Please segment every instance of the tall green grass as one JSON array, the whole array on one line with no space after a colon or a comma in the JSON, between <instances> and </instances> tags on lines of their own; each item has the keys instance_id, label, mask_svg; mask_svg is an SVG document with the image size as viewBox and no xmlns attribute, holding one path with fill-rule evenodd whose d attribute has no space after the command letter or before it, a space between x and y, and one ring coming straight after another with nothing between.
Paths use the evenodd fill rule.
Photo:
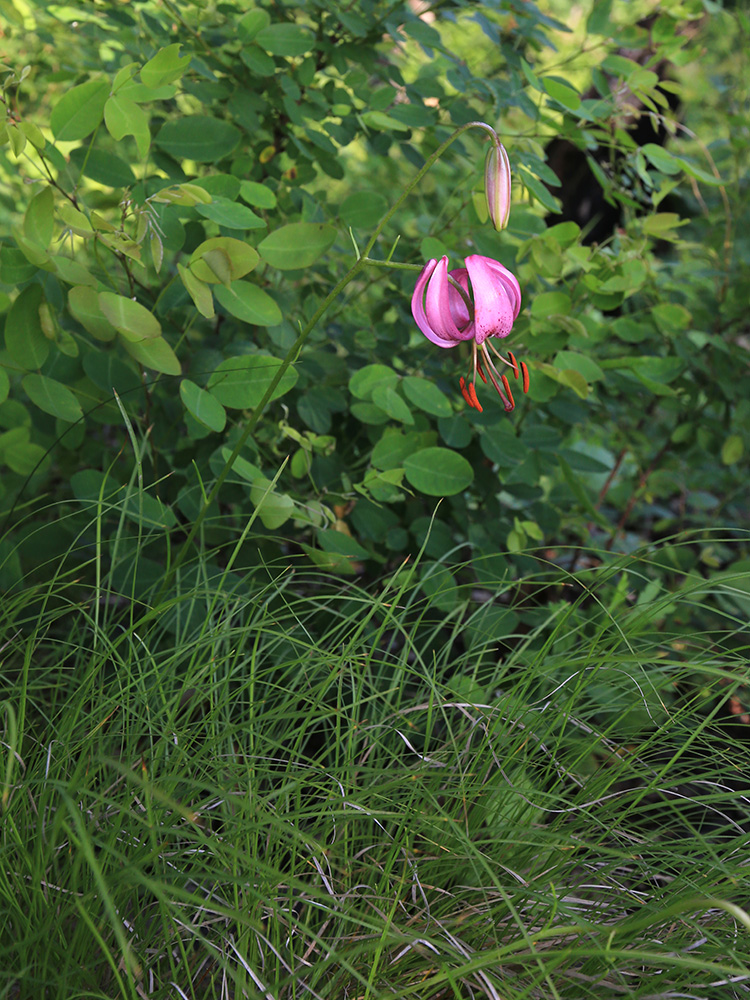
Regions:
<instances>
[{"instance_id":1,"label":"tall green grass","mask_svg":"<svg viewBox=\"0 0 750 1000\"><path fill-rule=\"evenodd\" d=\"M146 546L149 534L122 521L105 551L100 503L87 527L31 581L4 594L0 624L0 998L420 998L740 997L750 994L750 919L747 915L748 727L725 708L747 680L746 577L726 574L712 582L689 576L669 592L653 582L660 553L583 560L573 573L536 555L522 580L470 583L481 561L450 576L415 559L371 586L314 574L291 559L270 566L244 565L253 534L183 565L167 598L117 567L118 554Z\"/></svg>"}]
</instances>

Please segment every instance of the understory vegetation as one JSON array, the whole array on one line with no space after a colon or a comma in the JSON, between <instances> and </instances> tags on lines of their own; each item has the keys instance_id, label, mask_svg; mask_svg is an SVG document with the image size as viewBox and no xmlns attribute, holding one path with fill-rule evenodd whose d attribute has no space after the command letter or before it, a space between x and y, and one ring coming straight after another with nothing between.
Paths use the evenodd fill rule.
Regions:
<instances>
[{"instance_id":1,"label":"understory vegetation","mask_svg":"<svg viewBox=\"0 0 750 1000\"><path fill-rule=\"evenodd\" d=\"M750 445L747 4L702 0L505 0L264 2L0 0L3 121L0 132L0 999L377 1000L578 1000L611 997L725 999L750 996L750 919L747 895L750 824L750 523L744 477ZM510 320L486 338L502 348L508 385L473 367L481 313ZM522 299L487 305L480 281L460 276L465 258L488 260ZM495 228L498 158L485 170L487 137L508 149L509 224Z\"/></svg>"}]
</instances>

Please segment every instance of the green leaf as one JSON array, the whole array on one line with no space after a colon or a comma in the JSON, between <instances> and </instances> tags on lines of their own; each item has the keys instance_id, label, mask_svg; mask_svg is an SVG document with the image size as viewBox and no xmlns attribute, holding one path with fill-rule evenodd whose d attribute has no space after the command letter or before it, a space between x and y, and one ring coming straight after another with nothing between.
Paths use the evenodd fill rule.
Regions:
<instances>
[{"instance_id":1,"label":"green leaf","mask_svg":"<svg viewBox=\"0 0 750 1000\"><path fill-rule=\"evenodd\" d=\"M260 29L254 37L255 41L272 55L281 56L299 56L309 52L313 45L314 36L304 27L291 23L276 23Z\"/></svg>"},{"instance_id":2,"label":"green leaf","mask_svg":"<svg viewBox=\"0 0 750 1000\"><path fill-rule=\"evenodd\" d=\"M586 34L595 34L607 36L613 33L613 28L610 22L612 5L612 0L598 0L593 6L586 22Z\"/></svg>"},{"instance_id":3,"label":"green leaf","mask_svg":"<svg viewBox=\"0 0 750 1000\"><path fill-rule=\"evenodd\" d=\"M228 286L218 285L215 290L216 299L227 312L244 322L250 323L258 326L276 326L280 324L283 318L280 308L271 296L256 285L243 281L234 281Z\"/></svg>"},{"instance_id":4,"label":"green leaf","mask_svg":"<svg viewBox=\"0 0 750 1000\"><path fill-rule=\"evenodd\" d=\"M414 418L407 404L402 397L398 395L394 388L388 385L380 384L373 389L372 396L373 403L385 412L392 419L409 424L414 424Z\"/></svg>"},{"instance_id":5,"label":"green leaf","mask_svg":"<svg viewBox=\"0 0 750 1000\"><path fill-rule=\"evenodd\" d=\"M407 399L421 410L437 417L450 417L453 413L452 405L445 395L432 383L423 378L410 376L403 379L402 388Z\"/></svg>"},{"instance_id":6,"label":"green leaf","mask_svg":"<svg viewBox=\"0 0 750 1000\"><path fill-rule=\"evenodd\" d=\"M41 285L35 283L28 286L19 293L8 313L5 324L5 345L10 356L20 367L27 370L40 368L46 360L49 353L49 342L42 329L39 310L43 300L43 291Z\"/></svg>"},{"instance_id":7,"label":"green leaf","mask_svg":"<svg viewBox=\"0 0 750 1000\"><path fill-rule=\"evenodd\" d=\"M123 341L126 349L131 356L142 365L161 373L174 376L182 374L181 365L169 343L161 336L153 339L143 340L134 342L127 339Z\"/></svg>"},{"instance_id":8,"label":"green leaf","mask_svg":"<svg viewBox=\"0 0 750 1000\"><path fill-rule=\"evenodd\" d=\"M157 87L177 81L188 68L190 61L190 55L180 56L181 43L174 43L156 53L141 69L140 76L142 83L148 87Z\"/></svg>"},{"instance_id":9,"label":"green leaf","mask_svg":"<svg viewBox=\"0 0 750 1000\"><path fill-rule=\"evenodd\" d=\"M74 422L81 418L83 414L79 401L72 391L65 385L51 378L38 374L29 374L23 378L22 385L25 392L36 406L43 411L70 423Z\"/></svg>"},{"instance_id":10,"label":"green leaf","mask_svg":"<svg viewBox=\"0 0 750 1000\"><path fill-rule=\"evenodd\" d=\"M222 362L209 379L208 386L214 396L225 406L232 409L253 409L259 404L269 385L283 362L269 355L253 355L230 358ZM297 380L297 371L290 366L285 372L270 398L274 400L282 396L293 388Z\"/></svg>"},{"instance_id":11,"label":"green leaf","mask_svg":"<svg viewBox=\"0 0 750 1000\"><path fill-rule=\"evenodd\" d=\"M185 287L200 314L207 318L211 318L215 315L212 292L209 286L194 275L191 271L178 262L176 268Z\"/></svg>"},{"instance_id":12,"label":"green leaf","mask_svg":"<svg viewBox=\"0 0 750 1000\"><path fill-rule=\"evenodd\" d=\"M358 192L348 196L341 204L339 211L339 215L345 225L355 228L370 228L375 226L386 212L388 207L388 201L383 195L377 192Z\"/></svg>"},{"instance_id":13,"label":"green leaf","mask_svg":"<svg viewBox=\"0 0 750 1000\"><path fill-rule=\"evenodd\" d=\"M110 87L109 81L105 79L89 81L72 88L60 99L51 112L50 125L52 131L58 141L74 141L87 137L101 122Z\"/></svg>"},{"instance_id":14,"label":"green leaf","mask_svg":"<svg viewBox=\"0 0 750 1000\"><path fill-rule=\"evenodd\" d=\"M25 256L17 247L3 246L0 249L0 283L16 286L29 280L38 270L37 266L30 263Z\"/></svg>"},{"instance_id":15,"label":"green leaf","mask_svg":"<svg viewBox=\"0 0 750 1000\"><path fill-rule=\"evenodd\" d=\"M362 116L362 122L369 128L378 131L388 131L405 132L409 131L409 126L398 119L381 111L367 111Z\"/></svg>"},{"instance_id":16,"label":"green leaf","mask_svg":"<svg viewBox=\"0 0 750 1000\"><path fill-rule=\"evenodd\" d=\"M692 315L685 307L677 303L666 303L658 303L651 311L651 315L660 331L667 335L688 329L692 322Z\"/></svg>"},{"instance_id":17,"label":"green leaf","mask_svg":"<svg viewBox=\"0 0 750 1000\"><path fill-rule=\"evenodd\" d=\"M156 144L177 159L190 159L202 163L217 162L232 152L240 142L241 134L237 127L225 120L203 115L193 115L166 122L162 127L155 140Z\"/></svg>"},{"instance_id":18,"label":"green leaf","mask_svg":"<svg viewBox=\"0 0 750 1000\"><path fill-rule=\"evenodd\" d=\"M243 277L257 266L260 257L255 249L242 241L229 237L218 237L204 241L193 252L190 258L189 266L194 275L202 281L210 284L220 282L225 284Z\"/></svg>"},{"instance_id":19,"label":"green leaf","mask_svg":"<svg viewBox=\"0 0 750 1000\"><path fill-rule=\"evenodd\" d=\"M140 156L145 157L151 141L148 115L136 103L122 94L115 94L107 99L104 109L104 118L106 127L111 136L118 141L122 140L126 135L132 135L135 140Z\"/></svg>"},{"instance_id":20,"label":"green leaf","mask_svg":"<svg viewBox=\"0 0 750 1000\"><path fill-rule=\"evenodd\" d=\"M129 164L113 153L102 150L80 147L70 152L70 161L86 176L97 182L113 188L127 187L135 184L135 176Z\"/></svg>"},{"instance_id":21,"label":"green leaf","mask_svg":"<svg viewBox=\"0 0 750 1000\"><path fill-rule=\"evenodd\" d=\"M143 305L126 297L110 292L100 292L98 296L99 305L104 316L125 339L131 342L136 342L158 338L161 334L161 327L157 318Z\"/></svg>"},{"instance_id":22,"label":"green leaf","mask_svg":"<svg viewBox=\"0 0 750 1000\"><path fill-rule=\"evenodd\" d=\"M265 185L257 182L249 181L242 181L240 187L240 194L243 200L256 207L263 209L272 209L276 207L277 202L276 195Z\"/></svg>"},{"instance_id":23,"label":"green leaf","mask_svg":"<svg viewBox=\"0 0 750 1000\"><path fill-rule=\"evenodd\" d=\"M58 208L58 215L66 227L77 235L87 237L93 235L93 229L90 221L84 213L77 209L66 200L61 203Z\"/></svg>"},{"instance_id":24,"label":"green leaf","mask_svg":"<svg viewBox=\"0 0 750 1000\"><path fill-rule=\"evenodd\" d=\"M474 480L474 473L471 465L463 456L454 451L439 447L425 448L404 460L404 468L407 480L416 489L429 496L453 496L465 490Z\"/></svg>"},{"instance_id":25,"label":"green leaf","mask_svg":"<svg viewBox=\"0 0 750 1000\"><path fill-rule=\"evenodd\" d=\"M632 74L641 68L638 63L631 59L621 55L615 53L607 55L602 61L600 65L602 71L611 75L619 78L627 82Z\"/></svg>"},{"instance_id":26,"label":"green leaf","mask_svg":"<svg viewBox=\"0 0 750 1000\"><path fill-rule=\"evenodd\" d=\"M385 470L402 467L405 459L420 448L421 435L413 432L406 434L388 427L373 448L371 458L373 467L381 470Z\"/></svg>"},{"instance_id":27,"label":"green leaf","mask_svg":"<svg viewBox=\"0 0 750 1000\"><path fill-rule=\"evenodd\" d=\"M250 487L250 498L257 510L261 521L267 529L274 530L286 522L294 513L295 507L294 502L290 496L283 494L279 494L269 489L270 481L262 477Z\"/></svg>"},{"instance_id":28,"label":"green leaf","mask_svg":"<svg viewBox=\"0 0 750 1000\"><path fill-rule=\"evenodd\" d=\"M581 101L580 95L569 85L552 77L544 77L543 82L544 88L548 95L569 110L575 111L580 107Z\"/></svg>"},{"instance_id":29,"label":"green leaf","mask_svg":"<svg viewBox=\"0 0 750 1000\"><path fill-rule=\"evenodd\" d=\"M264 260L272 266L282 270L288 270L304 268L309 266L331 247L336 238L336 230L331 226L320 223L299 222L284 226L269 234L258 246L258 250Z\"/></svg>"},{"instance_id":30,"label":"green leaf","mask_svg":"<svg viewBox=\"0 0 750 1000\"><path fill-rule=\"evenodd\" d=\"M545 208L554 213L561 213L561 204L558 199L554 197L543 183L526 169L523 164L518 164L522 173L521 178L523 183L531 193Z\"/></svg>"},{"instance_id":31,"label":"green leaf","mask_svg":"<svg viewBox=\"0 0 750 1000\"><path fill-rule=\"evenodd\" d=\"M531 315L535 317L546 318L553 315L569 315L572 307L571 299L567 293L559 291L553 291L551 292L544 292L535 296L531 304Z\"/></svg>"},{"instance_id":32,"label":"green leaf","mask_svg":"<svg viewBox=\"0 0 750 1000\"><path fill-rule=\"evenodd\" d=\"M567 368L558 371L557 376L559 383L570 388L582 399L586 399L589 394L589 386L585 376L575 369Z\"/></svg>"},{"instance_id":33,"label":"green leaf","mask_svg":"<svg viewBox=\"0 0 750 1000\"><path fill-rule=\"evenodd\" d=\"M95 288L98 284L97 279L78 261L74 260L63 255L57 255L52 258L55 265L58 278L70 285L87 285Z\"/></svg>"},{"instance_id":34,"label":"green leaf","mask_svg":"<svg viewBox=\"0 0 750 1000\"><path fill-rule=\"evenodd\" d=\"M369 558L369 552L358 542L354 538L342 531L338 531L334 528L329 528L317 532L316 536L320 546L325 552L337 554L352 560L361 560Z\"/></svg>"},{"instance_id":35,"label":"green leaf","mask_svg":"<svg viewBox=\"0 0 750 1000\"><path fill-rule=\"evenodd\" d=\"M270 16L267 11L258 8L248 12L237 22L237 28L241 38L245 42L250 41L255 38L259 31L270 25Z\"/></svg>"},{"instance_id":36,"label":"green leaf","mask_svg":"<svg viewBox=\"0 0 750 1000\"><path fill-rule=\"evenodd\" d=\"M267 223L248 207L224 197L216 196L210 204L201 204L195 207L199 214L225 228L243 230L266 228Z\"/></svg>"},{"instance_id":37,"label":"green leaf","mask_svg":"<svg viewBox=\"0 0 750 1000\"><path fill-rule=\"evenodd\" d=\"M213 394L203 389L188 379L183 379L180 385L180 396L186 408L196 420L214 432L221 432L226 424L226 410Z\"/></svg>"},{"instance_id":38,"label":"green leaf","mask_svg":"<svg viewBox=\"0 0 750 1000\"><path fill-rule=\"evenodd\" d=\"M356 402L351 405L350 409L351 415L361 422L370 425L380 425L388 422L388 415L381 409L370 402Z\"/></svg>"},{"instance_id":39,"label":"green leaf","mask_svg":"<svg viewBox=\"0 0 750 1000\"><path fill-rule=\"evenodd\" d=\"M68 291L68 305L71 313L84 329L97 339L105 342L113 340L116 335L116 329L105 316L100 305L98 295L94 288L87 286L75 286Z\"/></svg>"},{"instance_id":40,"label":"green leaf","mask_svg":"<svg viewBox=\"0 0 750 1000\"><path fill-rule=\"evenodd\" d=\"M10 387L10 383L8 375L4 367L0 367L0 405L8 398Z\"/></svg>"},{"instance_id":41,"label":"green leaf","mask_svg":"<svg viewBox=\"0 0 750 1000\"><path fill-rule=\"evenodd\" d=\"M246 481L252 483L260 479L264 478L261 469L240 455L234 458L232 465L232 475L236 474ZM231 449L227 447L221 447L221 456L224 461L228 463L232 453Z\"/></svg>"},{"instance_id":42,"label":"green leaf","mask_svg":"<svg viewBox=\"0 0 750 1000\"><path fill-rule=\"evenodd\" d=\"M722 445L721 454L721 459L723 464L728 465L734 464L740 460L744 453L744 444L741 436L737 434L732 434L727 437Z\"/></svg>"},{"instance_id":43,"label":"green leaf","mask_svg":"<svg viewBox=\"0 0 750 1000\"><path fill-rule=\"evenodd\" d=\"M398 376L392 368L381 364L372 364L355 371L350 378L348 386L351 393L359 399L366 400L371 400L374 389L381 384L393 386L398 382Z\"/></svg>"},{"instance_id":44,"label":"green leaf","mask_svg":"<svg viewBox=\"0 0 750 1000\"><path fill-rule=\"evenodd\" d=\"M51 243L54 230L54 195L51 187L47 186L36 194L29 203L24 216L23 230L25 237L33 243L45 248Z\"/></svg>"},{"instance_id":45,"label":"green leaf","mask_svg":"<svg viewBox=\"0 0 750 1000\"><path fill-rule=\"evenodd\" d=\"M682 166L678 160L667 150L662 146L652 143L648 143L641 147L643 153L656 169L665 174L673 175L681 172Z\"/></svg>"},{"instance_id":46,"label":"green leaf","mask_svg":"<svg viewBox=\"0 0 750 1000\"><path fill-rule=\"evenodd\" d=\"M563 370L568 369L580 373L587 382L593 382L604 378L604 373L598 364L592 359L586 355L570 351L559 351L554 360L554 363L557 368Z\"/></svg>"},{"instance_id":47,"label":"green leaf","mask_svg":"<svg viewBox=\"0 0 750 1000\"><path fill-rule=\"evenodd\" d=\"M5 462L12 471L22 476L28 476L37 471L41 471L44 466L40 465L47 458L45 465L49 465L49 458L44 448L31 441L28 428L24 427L14 429L0 436L0 452Z\"/></svg>"}]
</instances>

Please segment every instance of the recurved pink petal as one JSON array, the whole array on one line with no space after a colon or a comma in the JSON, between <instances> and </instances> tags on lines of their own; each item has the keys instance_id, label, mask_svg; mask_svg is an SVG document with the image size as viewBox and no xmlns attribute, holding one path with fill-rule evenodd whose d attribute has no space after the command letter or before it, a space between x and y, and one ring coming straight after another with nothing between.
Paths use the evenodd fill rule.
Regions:
<instances>
[{"instance_id":1,"label":"recurved pink petal","mask_svg":"<svg viewBox=\"0 0 750 1000\"><path fill-rule=\"evenodd\" d=\"M489 336L504 337L511 332L514 321L520 308L520 287L513 274L497 262L481 255L470 255L465 261L472 287L474 306L474 316L473 331L477 344L481 345Z\"/></svg>"},{"instance_id":2,"label":"recurved pink petal","mask_svg":"<svg viewBox=\"0 0 750 1000\"><path fill-rule=\"evenodd\" d=\"M412 313L415 321L421 332L433 342L442 347L453 347L453 342L445 340L437 335L430 325L426 315L424 305L425 289L438 263L437 259L431 259L425 266L418 277L412 297L411 304Z\"/></svg>"},{"instance_id":3,"label":"recurved pink petal","mask_svg":"<svg viewBox=\"0 0 750 1000\"><path fill-rule=\"evenodd\" d=\"M466 339L470 339L471 334L461 330L454 319L453 308L454 299L460 299L460 294L450 283L448 277L448 258L444 255L437 263L435 270L427 284L425 296L425 309L427 320L431 328L438 337L453 343Z\"/></svg>"}]
</instances>

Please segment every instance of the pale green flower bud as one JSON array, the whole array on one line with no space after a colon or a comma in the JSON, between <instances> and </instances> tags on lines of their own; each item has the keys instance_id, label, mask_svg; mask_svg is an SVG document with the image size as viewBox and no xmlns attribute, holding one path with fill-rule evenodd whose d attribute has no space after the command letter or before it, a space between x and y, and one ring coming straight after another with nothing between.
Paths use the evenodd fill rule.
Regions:
<instances>
[{"instance_id":1,"label":"pale green flower bud","mask_svg":"<svg viewBox=\"0 0 750 1000\"><path fill-rule=\"evenodd\" d=\"M500 141L496 140L490 147L487 156L485 168L485 191L489 216L496 230L500 231L508 225L510 211L511 193L511 173L509 160L506 150Z\"/></svg>"}]
</instances>

